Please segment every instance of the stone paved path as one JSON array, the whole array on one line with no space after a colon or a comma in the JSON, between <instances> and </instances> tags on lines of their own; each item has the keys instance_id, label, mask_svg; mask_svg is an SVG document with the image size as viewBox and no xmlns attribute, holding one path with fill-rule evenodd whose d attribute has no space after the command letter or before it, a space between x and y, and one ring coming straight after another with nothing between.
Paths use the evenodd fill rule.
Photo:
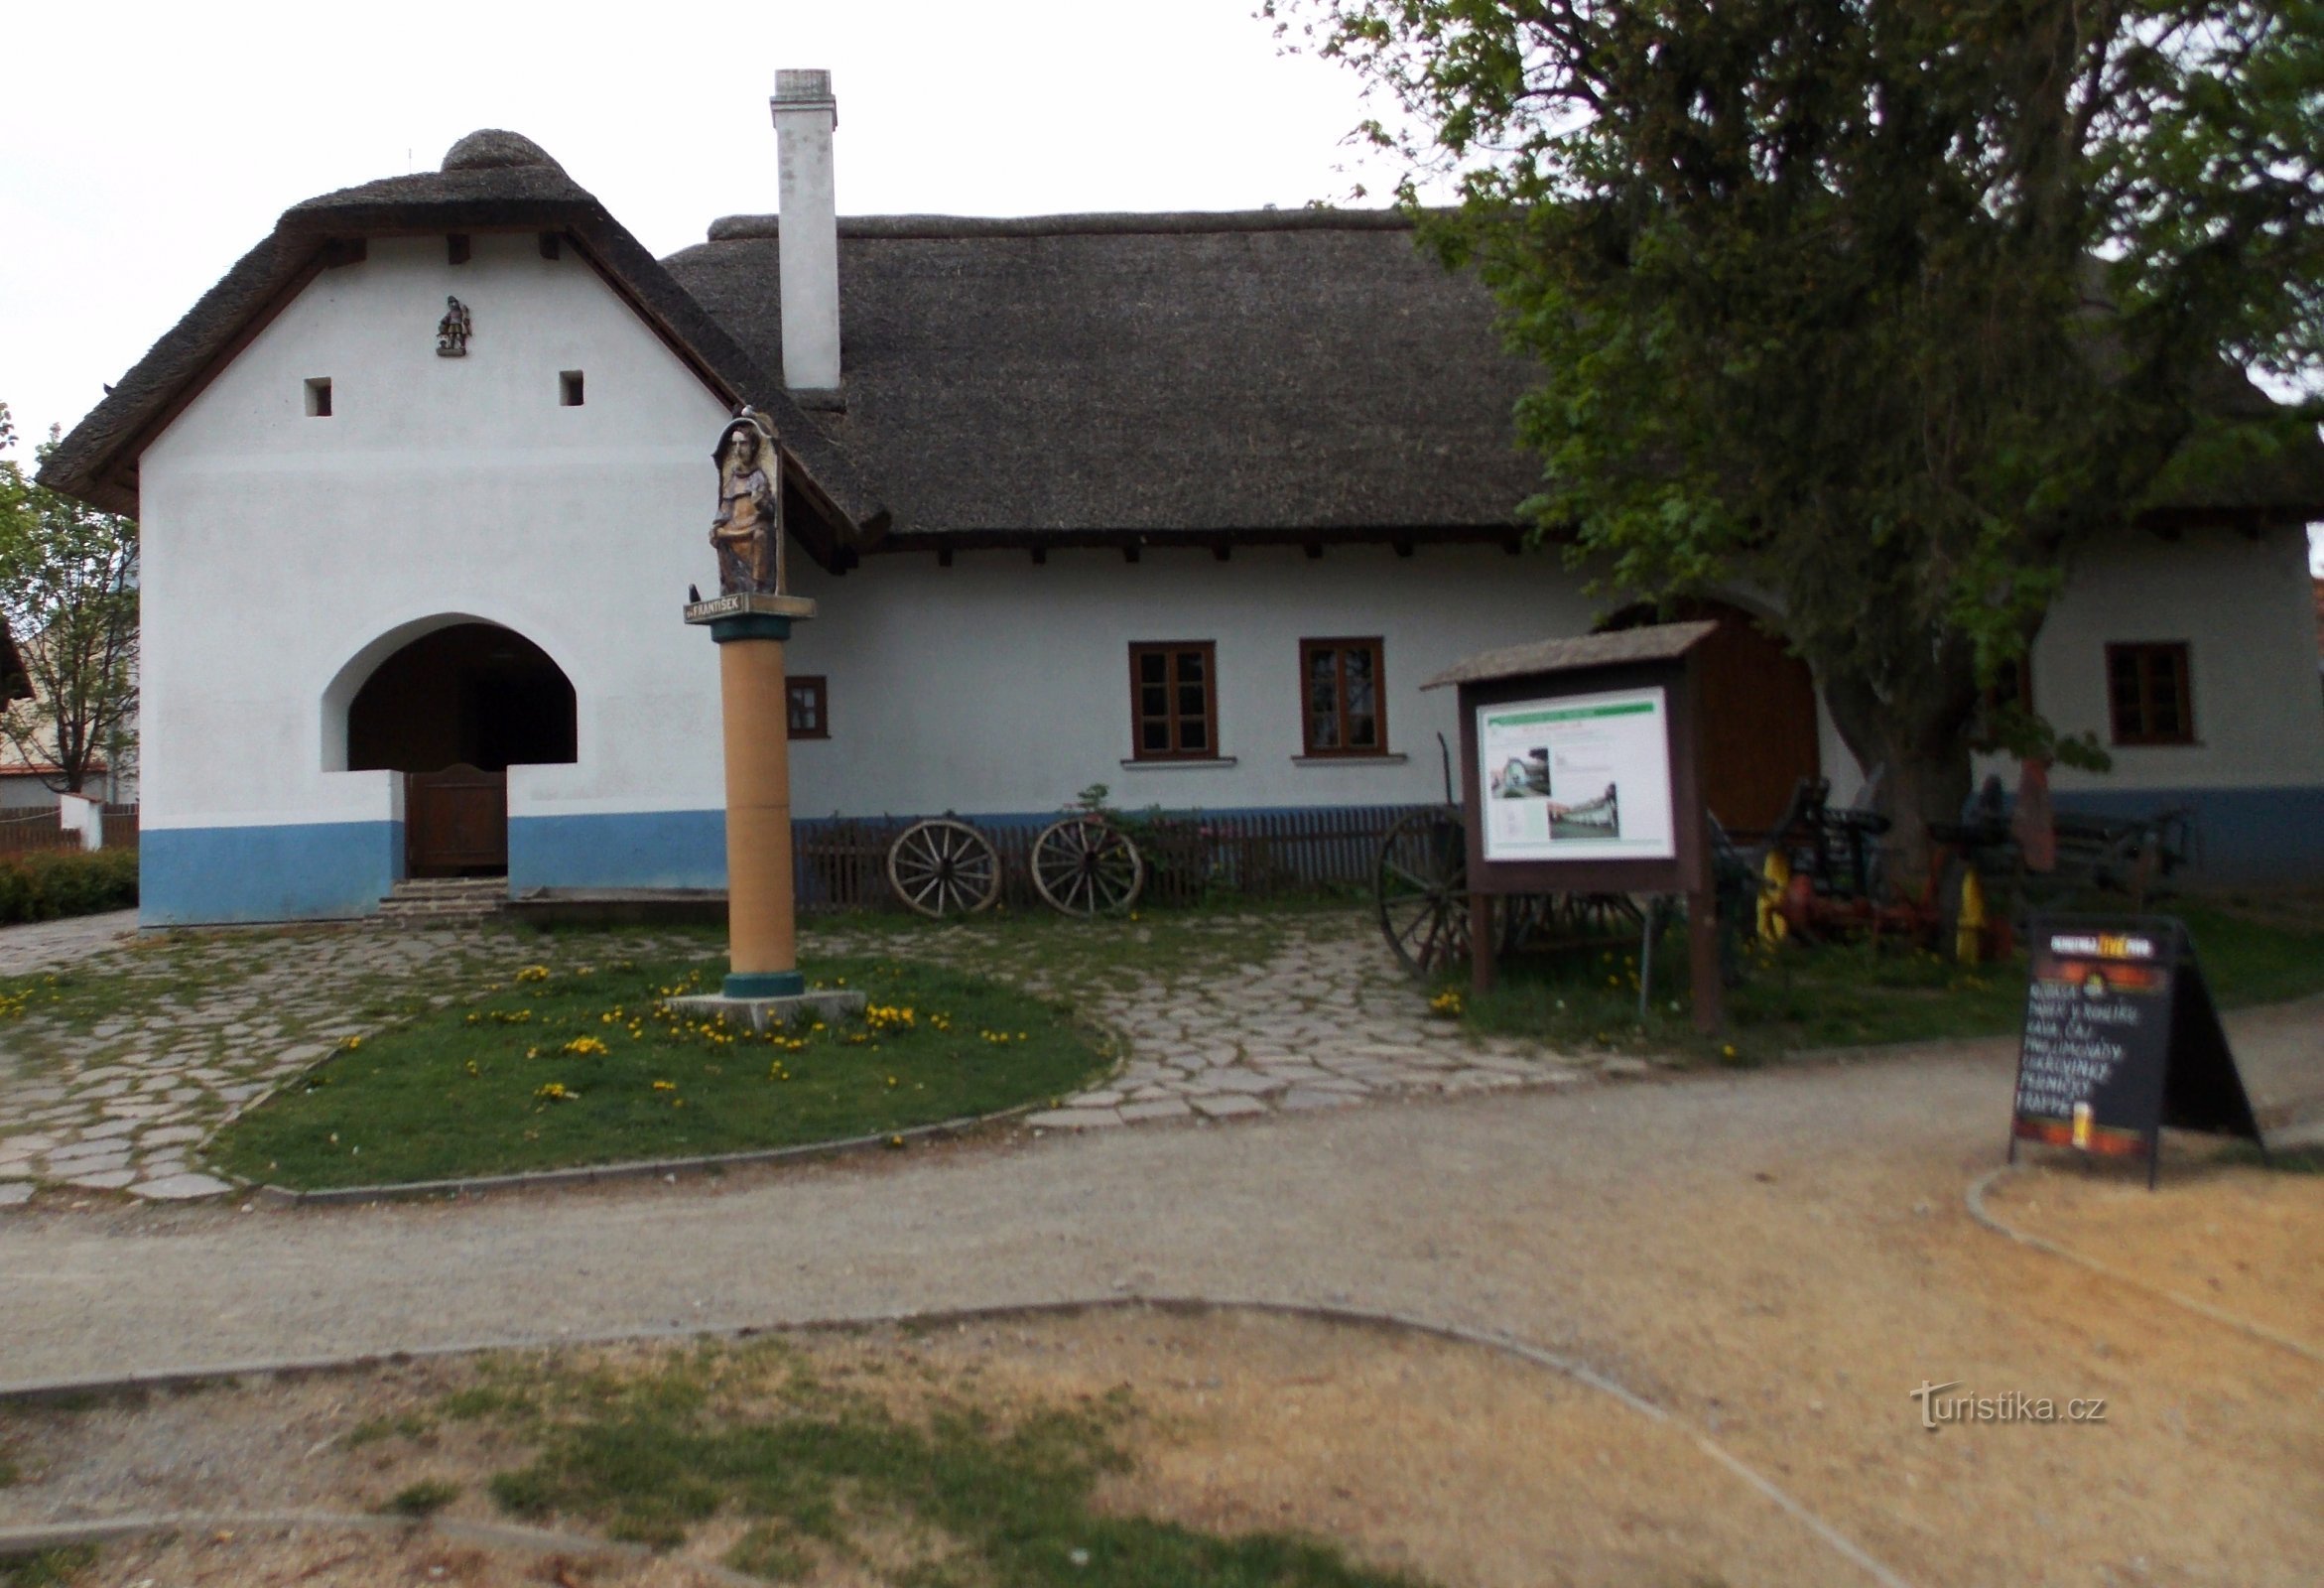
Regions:
<instances>
[{"instance_id":1,"label":"stone paved path","mask_svg":"<svg viewBox=\"0 0 2324 1588\"><path fill-rule=\"evenodd\" d=\"M1453 1019L1433 1015L1419 992L1402 974L1377 934L1353 919L1329 931L1295 933L1266 961L1189 990L1151 985L1096 997L1094 1012L1131 1044L1131 1059L1116 1077L1029 1120L1035 1127L1091 1128L1164 1119L1220 1118L1346 1107L1373 1097L1417 1093L1457 1094L1524 1086L1570 1086L1603 1068L1605 1060L1548 1054L1534 1044L1467 1038ZM1644 1069L1640 1062L1616 1060L1615 1069Z\"/></svg>"},{"instance_id":2,"label":"stone paved path","mask_svg":"<svg viewBox=\"0 0 2324 1588\"><path fill-rule=\"evenodd\" d=\"M23 945L0 932L0 964L58 965L77 952L79 987L118 982L123 1012L92 1019L35 1012L0 1028L0 1207L28 1200L39 1180L168 1201L217 1195L231 1188L198 1166L198 1145L229 1119L333 1050L409 1008L416 993L439 1006L520 964L703 951L702 938L562 933L547 938L482 924L400 930L368 925L122 939L119 919ZM879 924L809 925L810 953L915 954L1008 977L1039 992L1071 996L1124 1041L1130 1055L1118 1075L1028 1119L1034 1128L1088 1128L1339 1108L1385 1096L1578 1085L1593 1074L1643 1070L1640 1060L1559 1057L1522 1044L1465 1038L1452 1020L1436 1016L1360 918L1352 913L1257 922L1225 916L1219 928L1262 933L1266 956L1226 972L1138 974L1133 955L1100 985L1058 985L1065 974L1035 958L1013 964L973 927L906 936Z\"/></svg>"},{"instance_id":3,"label":"stone paved path","mask_svg":"<svg viewBox=\"0 0 2324 1588\"><path fill-rule=\"evenodd\" d=\"M77 961L105 948L118 946L137 932L137 912L133 909L43 922L23 923L0 928L0 978L33 974Z\"/></svg>"},{"instance_id":4,"label":"stone paved path","mask_svg":"<svg viewBox=\"0 0 2324 1588\"><path fill-rule=\"evenodd\" d=\"M85 1017L86 1000L69 1000L64 1013L32 1012L0 1028L0 1207L29 1200L37 1180L170 1201L216 1195L231 1188L195 1165L197 1145L235 1114L335 1049L407 1009L416 994L437 1005L527 959L601 956L611 944L590 936L513 939L506 930L472 926L412 931L354 926L175 935L120 941L118 931L82 933L77 942L19 947L0 934L0 962L61 967L71 958L76 991L104 986L112 1000L137 1012ZM623 955L655 951L660 945L632 937L619 943Z\"/></svg>"}]
</instances>

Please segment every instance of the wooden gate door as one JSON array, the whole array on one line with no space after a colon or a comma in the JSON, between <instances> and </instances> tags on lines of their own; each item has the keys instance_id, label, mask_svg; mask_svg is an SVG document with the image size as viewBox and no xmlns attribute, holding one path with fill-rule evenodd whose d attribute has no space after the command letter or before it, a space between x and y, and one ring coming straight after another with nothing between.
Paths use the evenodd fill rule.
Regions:
<instances>
[{"instance_id":1,"label":"wooden gate door","mask_svg":"<svg viewBox=\"0 0 2324 1588\"><path fill-rule=\"evenodd\" d=\"M407 873L414 877L503 874L507 868L506 771L487 771L462 763L436 772L408 774L406 800Z\"/></svg>"}]
</instances>

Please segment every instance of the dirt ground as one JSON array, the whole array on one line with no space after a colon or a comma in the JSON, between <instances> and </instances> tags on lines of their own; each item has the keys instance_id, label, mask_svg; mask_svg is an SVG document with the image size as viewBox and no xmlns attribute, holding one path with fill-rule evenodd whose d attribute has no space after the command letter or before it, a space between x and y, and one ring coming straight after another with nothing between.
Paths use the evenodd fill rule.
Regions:
<instances>
[{"instance_id":1,"label":"dirt ground","mask_svg":"<svg viewBox=\"0 0 2324 1588\"><path fill-rule=\"evenodd\" d=\"M1705 1430L1749 1421L1768 1477L1809 1497L1840 1484L1884 1495L1894 1530L1854 1533L1910 1582L2310 1583L2324 1536L2324 1368L1975 1227L1955 1204L1902 1203L1873 1247L1816 1235L1867 1207L1898 1207L1875 1162L1856 1158L1859 1184L1761 1170L1750 1191L1773 1208L1806 1200L1809 1218L1767 1220L1762 1244L1678 1242L1660 1254L1671 1304L1640 1318L1631 1382ZM1460 1588L1554 1584L1740 1588L1864 1580L1861 1572L1697 1446L1686 1426L1648 1419L1606 1393L1500 1353L1410 1333L1237 1311L1196 1314L1137 1308L914 1330L809 1331L786 1338L823 1377L875 1391L903 1415L933 1391L964 1392L1001 1416L1128 1387L1133 1471L1104 1481L1103 1506L1223 1533L1291 1529L1338 1539L1361 1561ZM377 1434L476 1379L477 1364L456 1359L171 1394L89 1409L0 1411L0 1444L22 1475L0 1494L0 1523L144 1511L375 1513L409 1484L436 1479L460 1486L446 1520L502 1523L482 1481L525 1460L523 1447L493 1425L433 1420L417 1434ZM2002 1182L1989 1204L2000 1218L2156 1283L2298 1336L2324 1315L2324 1178L2213 1164L2185 1168L2169 1200L2124 1178L2048 1164ZM676 1555L642 1565L496 1547L423 1528L396 1535L260 1528L109 1545L84 1583L118 1585L459 1583L468 1587L696 1588L742 1525L713 1519ZM1957 1394L2105 1398L2103 1423L1963 1423L1924 1431L1905 1391L1925 1380L1961 1380ZM1724 1319L1787 1318L1818 1341L1812 1366L1775 1360ZM562 1364L643 1370L681 1346L566 1352ZM1932 1360L1928 1322L1950 1313L1979 1320ZM1875 1387L1883 1425L1867 1443L1859 1387ZM1820 1283L1871 1260L1894 1283ZM1914 1551L1912 1537L1950 1537L1942 1554ZM811 1580L832 1585L877 1580L844 1570Z\"/></svg>"},{"instance_id":2,"label":"dirt ground","mask_svg":"<svg viewBox=\"0 0 2324 1588\"><path fill-rule=\"evenodd\" d=\"M2001 1158L2012 1072L2003 1055L1906 1058L1550 1095L1343 1111L1324 1118L954 1150L704 1182L320 1214L222 1209L35 1214L0 1226L0 1372L65 1374L77 1364L212 1363L588 1331L628 1334L1132 1292L1343 1301L1505 1333L1584 1362L1671 1414L1663 1425L1502 1355L1342 1329L1306 1335L1240 1319L1035 1323L920 1338L908 1348L990 1385L1127 1383L1146 1407L1135 1503L1209 1526L1309 1525L1445 1583L1851 1584L1872 1580L1693 1443L1710 1438L1917 1588L2040 1585L2312 1588L2324 1553L2324 1365L2165 1300L2173 1291L2323 1349L2324 1175L2269 1172L2174 1137L2157 1194L2136 1171L2045 1160L1993 1188L1994 1214L2109 1265L2100 1274L1978 1226L1962 1195ZM326 1478L339 1505L376 1506L400 1475L342 1458L454 1459L458 1450L335 1452L327 1441L361 1416L347 1380L315 1380L69 1419L77 1444L4 1414L26 1481L0 1491L0 1523L154 1507L303 1504ZM2103 1421L1922 1423L1912 1390L1927 1383L1959 1395L2105 1399ZM472 1485L450 1514L492 1514Z\"/></svg>"},{"instance_id":3,"label":"dirt ground","mask_svg":"<svg viewBox=\"0 0 2324 1588\"><path fill-rule=\"evenodd\" d=\"M1492 1352L1400 1332L1249 1313L1195 1315L1138 1309L915 1331L816 1332L789 1338L821 1379L871 1392L908 1418L935 1392L964 1393L1005 1425L1026 1411L1129 1388L1134 1412L1120 1432L1135 1467L1102 1482L1101 1510L1172 1520L1209 1532L1296 1531L1340 1540L1361 1561L1455 1586L1781 1584L1816 1581L1832 1564L1821 1544L1668 1424L1649 1421L1601 1391ZM436 1419L416 1436L349 1434L428 1414L475 1376L470 1363L449 1362L157 1397L137 1406L12 1413L0 1422L27 1481L0 1496L0 1521L132 1510L375 1513L411 1484L439 1480L461 1490L441 1515L452 1522L503 1522L482 1487L490 1472L523 1465L525 1449L497 1427ZM89 1583L275 1585L445 1581L484 1588L548 1581L541 1558L419 1530L399 1538L246 1527L106 1549ZM739 1522L714 1519L657 1571L588 1565L568 1551L557 1567L589 1586L689 1584L741 1533ZM566 1354L572 1370L647 1369L682 1346ZM808 1582L836 1586L869 1579L829 1568Z\"/></svg>"}]
</instances>

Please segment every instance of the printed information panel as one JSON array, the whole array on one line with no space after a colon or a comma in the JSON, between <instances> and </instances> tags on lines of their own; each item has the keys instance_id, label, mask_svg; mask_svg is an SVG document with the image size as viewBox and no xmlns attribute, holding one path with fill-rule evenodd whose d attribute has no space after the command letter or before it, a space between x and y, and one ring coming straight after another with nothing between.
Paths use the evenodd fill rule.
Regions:
<instances>
[{"instance_id":1,"label":"printed information panel","mask_svg":"<svg viewBox=\"0 0 2324 1588\"><path fill-rule=\"evenodd\" d=\"M1483 852L1485 860L1597 860L1672 859L1676 854L1667 698L1662 687L1478 707L1478 774L1482 782Z\"/></svg>"}]
</instances>

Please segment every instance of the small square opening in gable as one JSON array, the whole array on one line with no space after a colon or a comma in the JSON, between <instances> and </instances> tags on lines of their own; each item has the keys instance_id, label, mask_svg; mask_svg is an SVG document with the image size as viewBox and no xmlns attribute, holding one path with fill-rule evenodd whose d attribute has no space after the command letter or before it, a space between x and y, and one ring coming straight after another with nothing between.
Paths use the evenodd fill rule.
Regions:
<instances>
[{"instance_id":1,"label":"small square opening in gable","mask_svg":"<svg viewBox=\"0 0 2324 1588\"><path fill-rule=\"evenodd\" d=\"M305 381L305 412L310 417L330 417L332 413L332 384L329 378L311 378Z\"/></svg>"},{"instance_id":2,"label":"small square opening in gable","mask_svg":"<svg viewBox=\"0 0 2324 1588\"><path fill-rule=\"evenodd\" d=\"M584 399L583 373L579 370L567 370L560 373L560 400L562 406L571 407L582 406Z\"/></svg>"}]
</instances>

